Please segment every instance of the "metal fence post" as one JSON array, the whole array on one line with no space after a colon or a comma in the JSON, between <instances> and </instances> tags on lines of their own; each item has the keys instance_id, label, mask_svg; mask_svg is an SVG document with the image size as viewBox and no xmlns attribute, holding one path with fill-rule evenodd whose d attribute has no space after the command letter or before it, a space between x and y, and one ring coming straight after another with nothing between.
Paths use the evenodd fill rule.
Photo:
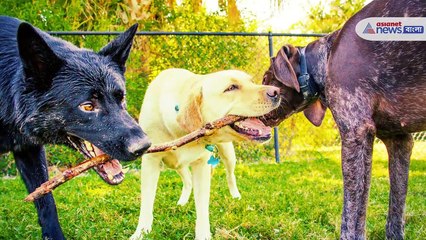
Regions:
<instances>
[{"instance_id":1,"label":"metal fence post","mask_svg":"<svg viewBox=\"0 0 426 240\"><path fill-rule=\"evenodd\" d=\"M279 146L278 131L278 127L274 127L274 143L275 155L275 159L276 163L280 163ZM270 31L268 35L269 49L269 54L270 58L272 58L274 53L273 52L273 41L272 34Z\"/></svg>"}]
</instances>

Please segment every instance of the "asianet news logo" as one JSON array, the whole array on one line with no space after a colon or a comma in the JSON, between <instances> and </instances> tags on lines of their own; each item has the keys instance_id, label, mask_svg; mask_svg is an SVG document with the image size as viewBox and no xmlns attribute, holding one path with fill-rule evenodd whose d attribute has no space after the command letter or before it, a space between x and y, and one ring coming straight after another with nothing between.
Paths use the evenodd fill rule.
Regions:
<instances>
[{"instance_id":1,"label":"asianet news logo","mask_svg":"<svg viewBox=\"0 0 426 240\"><path fill-rule=\"evenodd\" d=\"M356 26L356 31L359 36L364 39L372 41L426 41L426 35L424 31L426 24L426 18L368 18L360 21Z\"/></svg>"},{"instance_id":2,"label":"asianet news logo","mask_svg":"<svg viewBox=\"0 0 426 240\"><path fill-rule=\"evenodd\" d=\"M403 23L400 21L396 22L377 22L375 28L375 30L370 23L366 23L368 24L363 32L365 34L420 34L424 33L424 27L422 26L403 26Z\"/></svg>"}]
</instances>

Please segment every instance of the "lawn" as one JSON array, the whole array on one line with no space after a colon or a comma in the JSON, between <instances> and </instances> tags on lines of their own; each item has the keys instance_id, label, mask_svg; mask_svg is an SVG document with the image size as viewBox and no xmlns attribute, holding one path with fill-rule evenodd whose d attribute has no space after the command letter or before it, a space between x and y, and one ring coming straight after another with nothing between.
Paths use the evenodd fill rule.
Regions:
<instances>
[{"instance_id":1,"label":"lawn","mask_svg":"<svg viewBox=\"0 0 426 240\"><path fill-rule=\"evenodd\" d=\"M227 189L223 163L215 169L212 181L210 212L211 229L215 239L337 239L339 235L340 216L342 201L342 181L339 151L335 148L328 151L322 150L315 158L297 159L286 159L280 164L258 161L237 164L236 174L238 183L242 196L241 200L232 199ZM56 189L54 193L63 230L68 239L128 239L136 228L139 214L139 170L133 169L127 173L125 181L117 186L106 185L93 171L75 179ZM147 239L194 239L195 209L193 199L184 207L175 205L180 195L181 180L174 171L167 170L161 174L155 207L153 230ZM0 180L0 239L40 239L40 231L36 218L36 213L32 204L23 202L26 192L21 179L17 178L4 178ZM419 151L415 151L412 157L406 213L406 239L426 239L426 155L425 150L426 144L422 143L415 146ZM389 187L386 154L383 146L378 144L375 149L373 164L373 172L367 220L368 239L384 239Z\"/></svg>"}]
</instances>

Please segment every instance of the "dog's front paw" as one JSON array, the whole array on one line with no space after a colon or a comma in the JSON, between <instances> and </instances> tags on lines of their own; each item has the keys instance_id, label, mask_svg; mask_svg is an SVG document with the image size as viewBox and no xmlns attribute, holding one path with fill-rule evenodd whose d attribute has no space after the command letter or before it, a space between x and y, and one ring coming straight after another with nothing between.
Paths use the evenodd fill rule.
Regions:
<instances>
[{"instance_id":1,"label":"dog's front paw","mask_svg":"<svg viewBox=\"0 0 426 240\"><path fill-rule=\"evenodd\" d=\"M142 239L143 235L141 233L137 233L135 232L130 238L129 240L138 240Z\"/></svg>"},{"instance_id":2,"label":"dog's front paw","mask_svg":"<svg viewBox=\"0 0 426 240\"><path fill-rule=\"evenodd\" d=\"M241 195L239 191L237 190L239 189L233 189L235 190L230 190L230 195L231 193L232 198L239 199L237 200L241 199Z\"/></svg>"},{"instance_id":3,"label":"dog's front paw","mask_svg":"<svg viewBox=\"0 0 426 240\"><path fill-rule=\"evenodd\" d=\"M195 239L198 240L210 240L212 237L210 230L210 225L208 215L206 216L197 216L195 228Z\"/></svg>"},{"instance_id":4,"label":"dog's front paw","mask_svg":"<svg viewBox=\"0 0 426 240\"><path fill-rule=\"evenodd\" d=\"M139 227L139 225L137 229L135 232L130 238L130 240L139 240L143 239L144 235L148 234L151 230L151 227L146 227L148 226L143 227Z\"/></svg>"},{"instance_id":5,"label":"dog's front paw","mask_svg":"<svg viewBox=\"0 0 426 240\"><path fill-rule=\"evenodd\" d=\"M212 238L211 233L209 232L205 232L207 233L196 233L196 235L195 240L211 240Z\"/></svg>"},{"instance_id":6,"label":"dog's front paw","mask_svg":"<svg viewBox=\"0 0 426 240\"><path fill-rule=\"evenodd\" d=\"M130 238L130 240L142 240L144 236L146 233L136 231Z\"/></svg>"}]
</instances>

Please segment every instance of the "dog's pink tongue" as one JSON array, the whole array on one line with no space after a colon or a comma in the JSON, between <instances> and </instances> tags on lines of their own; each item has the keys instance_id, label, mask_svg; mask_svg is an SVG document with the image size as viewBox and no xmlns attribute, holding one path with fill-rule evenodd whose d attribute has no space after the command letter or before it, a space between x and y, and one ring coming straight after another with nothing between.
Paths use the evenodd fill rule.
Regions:
<instances>
[{"instance_id":1,"label":"dog's pink tongue","mask_svg":"<svg viewBox=\"0 0 426 240\"><path fill-rule=\"evenodd\" d=\"M257 118L249 118L240 122L240 126L241 125L247 128L260 130L263 134L270 133L271 129L271 127L266 126L264 123Z\"/></svg>"},{"instance_id":2,"label":"dog's pink tongue","mask_svg":"<svg viewBox=\"0 0 426 240\"><path fill-rule=\"evenodd\" d=\"M114 176L120 174L122 171L122 167L118 160L114 159L113 159L101 165L104 171L110 176ZM95 150L95 154L98 156L105 153L103 151L96 147L93 149Z\"/></svg>"},{"instance_id":3,"label":"dog's pink tongue","mask_svg":"<svg viewBox=\"0 0 426 240\"><path fill-rule=\"evenodd\" d=\"M98 148L96 147L94 147L94 149L96 156L98 156L104 154L104 152Z\"/></svg>"},{"instance_id":4,"label":"dog's pink tongue","mask_svg":"<svg viewBox=\"0 0 426 240\"><path fill-rule=\"evenodd\" d=\"M114 159L114 160L109 161L105 163L102 165L105 172L109 175L115 176L116 175L120 174L122 171L122 167L118 160Z\"/></svg>"}]
</instances>

